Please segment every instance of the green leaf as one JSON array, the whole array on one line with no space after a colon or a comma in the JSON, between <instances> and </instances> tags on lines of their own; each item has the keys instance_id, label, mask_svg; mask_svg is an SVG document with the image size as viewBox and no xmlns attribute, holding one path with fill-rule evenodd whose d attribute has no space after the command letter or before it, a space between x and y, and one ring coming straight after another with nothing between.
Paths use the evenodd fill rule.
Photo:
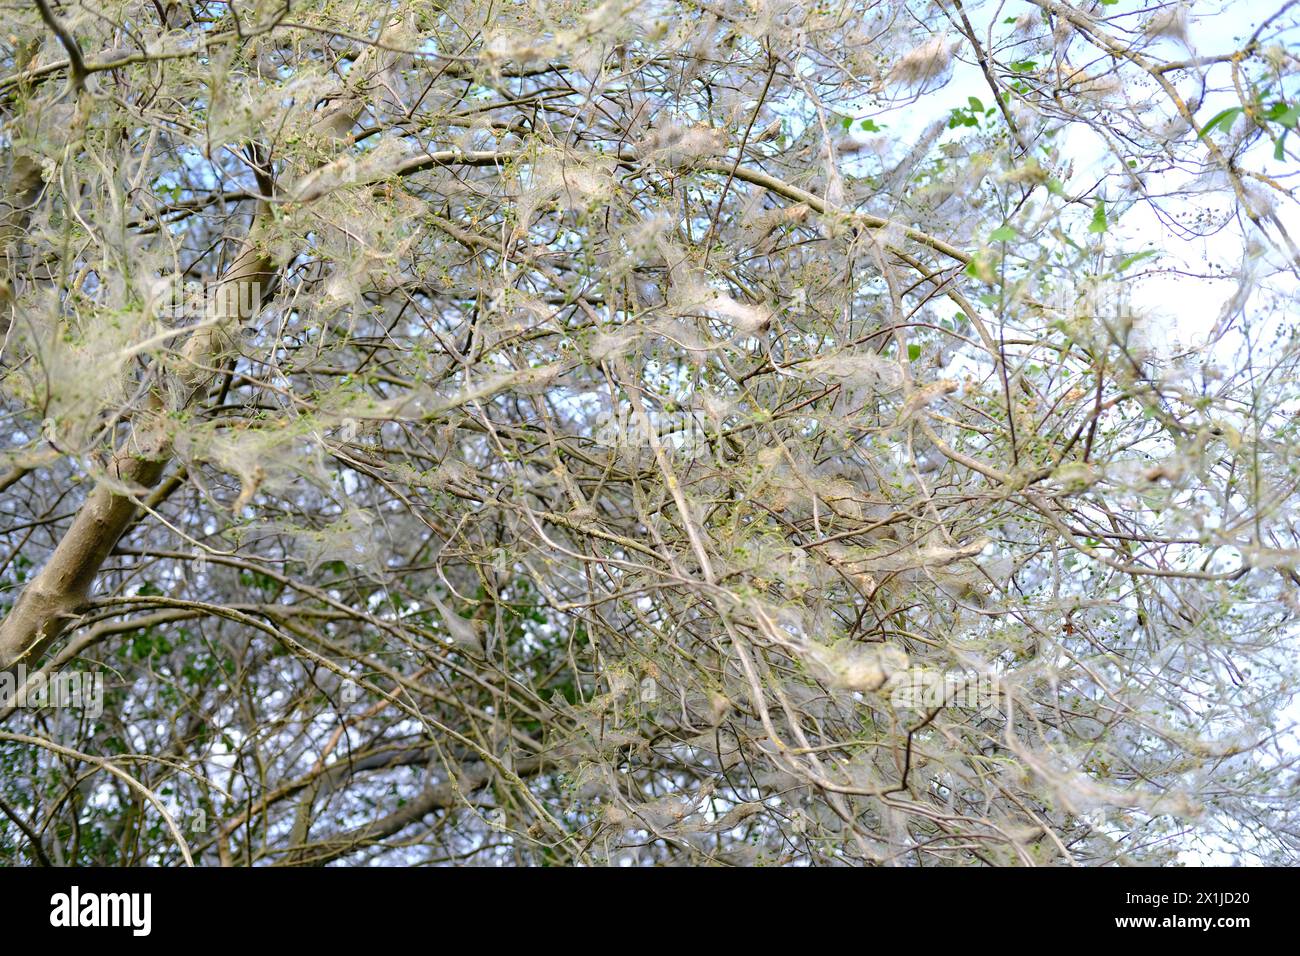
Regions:
<instances>
[{"instance_id":1,"label":"green leaf","mask_svg":"<svg viewBox=\"0 0 1300 956\"><path fill-rule=\"evenodd\" d=\"M878 132L882 131L882 127L874 122L872 119L865 119L860 124L860 129L865 132Z\"/></svg>"},{"instance_id":2,"label":"green leaf","mask_svg":"<svg viewBox=\"0 0 1300 956\"><path fill-rule=\"evenodd\" d=\"M1104 202L1099 200L1094 208L1092 219L1088 227L1088 232L1096 234L1106 233L1109 225Z\"/></svg>"},{"instance_id":3,"label":"green leaf","mask_svg":"<svg viewBox=\"0 0 1300 956\"><path fill-rule=\"evenodd\" d=\"M922 350L920 345L914 344L909 344L908 349L908 357L910 361L915 361L920 358Z\"/></svg>"},{"instance_id":4,"label":"green leaf","mask_svg":"<svg viewBox=\"0 0 1300 956\"><path fill-rule=\"evenodd\" d=\"M960 127L977 127L979 124L979 114L972 109L964 108L953 108L947 128L952 129Z\"/></svg>"},{"instance_id":5,"label":"green leaf","mask_svg":"<svg viewBox=\"0 0 1300 956\"><path fill-rule=\"evenodd\" d=\"M1122 272L1136 263L1143 260L1155 256L1158 250L1147 250L1142 252L1136 253L1125 257L1116 265L1116 272Z\"/></svg>"},{"instance_id":6,"label":"green leaf","mask_svg":"<svg viewBox=\"0 0 1300 956\"><path fill-rule=\"evenodd\" d=\"M984 112L985 108L981 100L974 96L970 96L968 99L971 109L980 112Z\"/></svg>"},{"instance_id":7,"label":"green leaf","mask_svg":"<svg viewBox=\"0 0 1300 956\"><path fill-rule=\"evenodd\" d=\"M1300 119L1300 105L1289 106L1284 102L1278 101L1263 114L1263 118L1272 122L1276 122L1289 129L1294 129Z\"/></svg>"},{"instance_id":8,"label":"green leaf","mask_svg":"<svg viewBox=\"0 0 1300 956\"><path fill-rule=\"evenodd\" d=\"M1202 129L1198 138L1203 138L1209 134L1212 130L1221 125L1226 129L1230 127L1236 115L1243 111L1242 107L1232 107L1222 111L1209 120Z\"/></svg>"},{"instance_id":9,"label":"green leaf","mask_svg":"<svg viewBox=\"0 0 1300 956\"><path fill-rule=\"evenodd\" d=\"M1008 225L1003 225L989 234L989 242L1004 242L1013 240L1018 237L1018 232L1012 227Z\"/></svg>"}]
</instances>

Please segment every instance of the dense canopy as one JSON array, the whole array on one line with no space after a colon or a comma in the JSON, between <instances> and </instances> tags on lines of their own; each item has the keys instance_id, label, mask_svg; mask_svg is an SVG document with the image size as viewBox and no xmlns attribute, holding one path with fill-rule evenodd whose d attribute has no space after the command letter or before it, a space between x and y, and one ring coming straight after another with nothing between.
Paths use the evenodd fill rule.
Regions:
<instances>
[{"instance_id":1,"label":"dense canopy","mask_svg":"<svg viewBox=\"0 0 1300 956\"><path fill-rule=\"evenodd\" d=\"M1296 861L1297 831L1297 365L1297 4L983 0L317 0L4 0L0 50L0 670L0 862L88 864L713 864L1044 865ZM74 675L103 691L94 705L33 706Z\"/></svg>"}]
</instances>

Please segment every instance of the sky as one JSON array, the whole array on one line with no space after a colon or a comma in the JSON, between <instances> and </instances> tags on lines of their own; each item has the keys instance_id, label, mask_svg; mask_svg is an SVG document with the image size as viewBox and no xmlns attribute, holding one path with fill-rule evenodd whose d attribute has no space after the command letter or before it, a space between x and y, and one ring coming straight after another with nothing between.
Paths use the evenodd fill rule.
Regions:
<instances>
[{"instance_id":1,"label":"sky","mask_svg":"<svg viewBox=\"0 0 1300 956\"><path fill-rule=\"evenodd\" d=\"M1123 217L1110 236L1124 250L1160 249L1160 255L1145 268L1143 280L1134 284L1131 301L1136 311L1145 316L1148 340L1161 351L1174 352L1203 345L1217 325L1224 305L1238 293L1238 283L1231 278L1188 278L1187 273L1207 275L1209 262L1223 265L1230 276L1240 265L1247 242L1239 223L1234 221L1212 236L1189 239L1178 235L1161 223L1145 203L1136 203ZM1186 45L1174 39L1162 39L1152 52L1176 59L1230 52L1240 46L1262 19L1276 12L1284 0L1228 0L1224 2L1197 2ZM903 106L882 112L876 107L859 112L887 128L890 136L911 143L934 121L948 116L953 108L966 107L972 95L988 106L993 101L990 89L976 63L961 62L962 50L945 85ZM1067 195L1089 191L1102 173L1116 171L1116 162L1099 135L1076 123L1061 138L1062 151L1072 163L1074 174L1063 183ZM1000 18L1020 16L1037 8L1022 0L1011 0L1002 4L967 8L978 32L982 34L990 11ZM1274 162L1271 155L1272 144L1265 140L1251 150L1248 160L1272 175L1285 175L1293 161ZM1233 94L1208 95L1195 114L1202 125L1221 110L1239 103ZM1277 204L1276 212L1292 237L1300 237L1300 217L1294 205ZM1188 211L1210 208L1227 209L1223 197L1201 196L1181 201ZM1150 9L1151 4L1123 0L1105 10L1108 15ZM1257 250L1266 266L1285 268L1285 257L1263 246ZM1228 81L1227 69L1221 64L1211 76L1217 85ZM1230 336L1220 347L1235 348L1237 342ZM1166 178L1157 187L1165 190L1176 183ZM1086 49L1079 40L1073 50Z\"/></svg>"}]
</instances>

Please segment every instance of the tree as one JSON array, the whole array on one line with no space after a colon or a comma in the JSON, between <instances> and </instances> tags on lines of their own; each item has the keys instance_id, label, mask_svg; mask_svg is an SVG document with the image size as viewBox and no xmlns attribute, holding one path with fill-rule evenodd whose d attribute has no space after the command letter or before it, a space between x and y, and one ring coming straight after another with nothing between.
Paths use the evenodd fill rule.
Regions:
<instances>
[{"instance_id":1,"label":"tree","mask_svg":"<svg viewBox=\"0 0 1300 956\"><path fill-rule=\"evenodd\" d=\"M1297 365L1293 189L1297 109L1295 1L1221 11L1213 3L710 0L96 3L11 4L0 52L3 459L0 555L0 860L47 863L710 863L992 865L1296 859ZM33 706L75 685L80 706ZM1190 315L1160 313L1171 288Z\"/></svg>"}]
</instances>

